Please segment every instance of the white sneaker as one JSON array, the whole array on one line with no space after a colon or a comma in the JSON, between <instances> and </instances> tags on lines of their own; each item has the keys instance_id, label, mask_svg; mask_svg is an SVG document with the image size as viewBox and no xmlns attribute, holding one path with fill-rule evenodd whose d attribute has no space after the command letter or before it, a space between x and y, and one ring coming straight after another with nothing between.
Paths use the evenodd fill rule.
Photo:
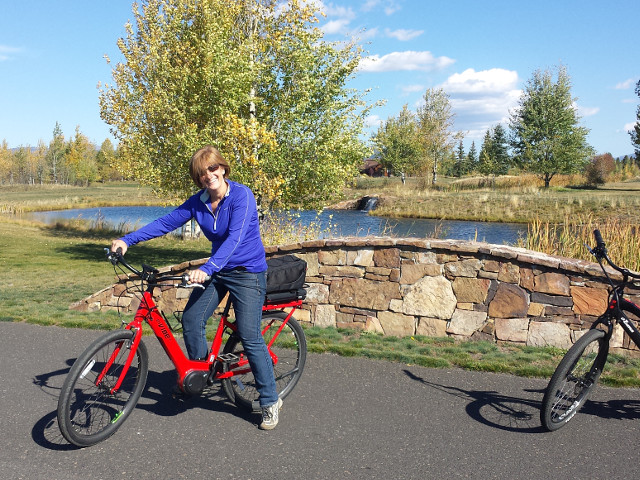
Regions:
<instances>
[{"instance_id":1,"label":"white sneaker","mask_svg":"<svg viewBox=\"0 0 640 480\"><path fill-rule=\"evenodd\" d=\"M270 406L262 408L262 422L259 427L264 430L270 430L275 428L278 423L279 419L279 411L281 408L283 403L280 397L277 402Z\"/></svg>"}]
</instances>

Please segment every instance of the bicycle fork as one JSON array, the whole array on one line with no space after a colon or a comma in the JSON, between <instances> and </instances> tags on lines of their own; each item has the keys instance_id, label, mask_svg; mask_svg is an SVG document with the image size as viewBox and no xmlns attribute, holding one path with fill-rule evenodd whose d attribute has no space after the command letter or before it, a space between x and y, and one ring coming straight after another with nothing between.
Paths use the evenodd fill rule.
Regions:
<instances>
[{"instance_id":1,"label":"bicycle fork","mask_svg":"<svg viewBox=\"0 0 640 480\"><path fill-rule=\"evenodd\" d=\"M121 342L114 350L104 367L96 379L95 384L98 388L99 387L107 373L119 355L123 347L129 350L126 360L115 384L109 391L111 395L115 394L119 389L132 363L142 336L142 328L127 328L134 333L133 339Z\"/></svg>"}]
</instances>

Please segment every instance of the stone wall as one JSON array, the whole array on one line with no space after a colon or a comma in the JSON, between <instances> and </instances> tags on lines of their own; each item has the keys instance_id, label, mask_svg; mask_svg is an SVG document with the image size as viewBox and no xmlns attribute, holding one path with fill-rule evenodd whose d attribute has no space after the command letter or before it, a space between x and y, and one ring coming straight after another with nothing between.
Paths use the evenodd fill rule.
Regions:
<instances>
[{"instance_id":1,"label":"stone wall","mask_svg":"<svg viewBox=\"0 0 640 480\"><path fill-rule=\"evenodd\" d=\"M608 295L607 286L599 266L594 263L551 256L515 247L467 241L368 237L320 240L266 249L268 257L290 253L307 260L308 295L302 310L295 315L300 321L322 327L340 327L397 336L419 335L432 336L449 336L542 346L551 345L567 349L605 309ZM121 278L117 283L73 305L74 309L92 311L123 307L132 312L137 306L135 298L124 295L127 279ZM158 302L165 311L181 310L189 294L189 290L171 288L157 292ZM611 346L619 350L637 349L618 326ZM164 268L178 272L201 265L205 258ZM630 291L632 300L640 302L640 290ZM616 278L620 278L618 272L610 272Z\"/></svg>"}]
</instances>

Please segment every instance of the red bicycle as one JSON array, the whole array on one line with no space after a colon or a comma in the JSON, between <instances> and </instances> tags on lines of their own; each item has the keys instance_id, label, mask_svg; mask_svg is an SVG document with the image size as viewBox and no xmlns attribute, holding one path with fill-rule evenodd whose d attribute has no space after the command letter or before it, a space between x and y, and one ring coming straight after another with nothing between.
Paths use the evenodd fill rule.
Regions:
<instances>
[{"instance_id":1,"label":"red bicycle","mask_svg":"<svg viewBox=\"0 0 640 480\"><path fill-rule=\"evenodd\" d=\"M230 300L226 303L213 339L207 360L189 360L182 350L164 313L159 309L154 300L155 288L205 288L201 285L188 283L188 275L175 275L170 272L163 273L145 264L140 271L127 263L122 255L104 249L115 270L127 274L125 268L137 276L133 290L139 297L140 303L133 320L120 329L107 333L96 340L77 358L63 384L58 402L57 417L60 430L66 440L79 447L91 446L113 435L133 411L144 389L148 371L148 353L142 338L143 321L149 325L176 369L178 387L188 395L198 395L208 386L219 380L227 397L238 406L255 411L260 411L255 382L234 323L229 320ZM292 315L306 297L306 290L300 288L268 295L263 307L262 331L272 359L279 397L284 398L291 392L302 375L307 353L304 331ZM288 314L285 308L292 308Z\"/></svg>"}]
</instances>

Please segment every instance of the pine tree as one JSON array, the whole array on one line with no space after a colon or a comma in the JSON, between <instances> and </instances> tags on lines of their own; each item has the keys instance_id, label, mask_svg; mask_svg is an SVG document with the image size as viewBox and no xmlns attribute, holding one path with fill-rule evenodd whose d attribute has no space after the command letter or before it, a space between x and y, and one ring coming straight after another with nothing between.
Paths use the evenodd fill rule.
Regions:
<instances>
[{"instance_id":1,"label":"pine tree","mask_svg":"<svg viewBox=\"0 0 640 480\"><path fill-rule=\"evenodd\" d=\"M479 172L485 175L490 175L495 173L495 163L493 153L493 140L492 129L488 129L485 133L479 156L478 163L478 168Z\"/></svg>"},{"instance_id":2,"label":"pine tree","mask_svg":"<svg viewBox=\"0 0 640 480\"><path fill-rule=\"evenodd\" d=\"M467 155L466 165L466 169L467 173L472 173L478 169L478 157L477 150L475 144L473 140L471 146Z\"/></svg>"},{"instance_id":3,"label":"pine tree","mask_svg":"<svg viewBox=\"0 0 640 480\"><path fill-rule=\"evenodd\" d=\"M491 146L491 153L494 166L494 174L499 175L506 175L511 167L511 158L508 149L508 140L506 131L501 124L497 124L493 130Z\"/></svg>"},{"instance_id":4,"label":"pine tree","mask_svg":"<svg viewBox=\"0 0 640 480\"><path fill-rule=\"evenodd\" d=\"M455 160L454 167L452 172L454 176L459 177L467 173L466 168L466 157L463 143L462 139L460 139L457 150Z\"/></svg>"},{"instance_id":5,"label":"pine tree","mask_svg":"<svg viewBox=\"0 0 640 480\"><path fill-rule=\"evenodd\" d=\"M636 114L637 120L634 126L632 131L629 132L631 137L632 143L635 149L635 154L636 162L640 161L640 103L637 108ZM640 79L636 85L635 89L635 93L640 97Z\"/></svg>"}]
</instances>

